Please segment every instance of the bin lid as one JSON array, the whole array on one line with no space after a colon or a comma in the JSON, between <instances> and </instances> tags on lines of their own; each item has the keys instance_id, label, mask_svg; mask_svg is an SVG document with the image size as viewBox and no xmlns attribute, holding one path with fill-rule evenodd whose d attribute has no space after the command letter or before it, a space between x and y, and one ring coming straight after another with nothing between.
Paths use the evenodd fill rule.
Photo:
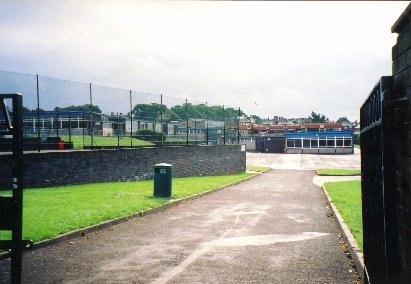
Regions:
<instances>
[{"instance_id":1,"label":"bin lid","mask_svg":"<svg viewBox=\"0 0 411 284\"><path fill-rule=\"evenodd\" d=\"M168 168L173 166L170 164L164 163L160 163L158 164L157 164L153 167L158 167L165 168L163 167Z\"/></svg>"}]
</instances>

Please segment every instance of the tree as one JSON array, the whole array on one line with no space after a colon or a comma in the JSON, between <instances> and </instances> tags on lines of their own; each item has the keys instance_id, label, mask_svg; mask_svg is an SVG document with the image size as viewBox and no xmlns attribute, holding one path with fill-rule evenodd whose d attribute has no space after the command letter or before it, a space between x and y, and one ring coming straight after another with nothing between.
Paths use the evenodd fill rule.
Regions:
<instances>
[{"instance_id":1,"label":"tree","mask_svg":"<svg viewBox=\"0 0 411 284\"><path fill-rule=\"evenodd\" d=\"M150 104L136 104L133 109L133 114L138 117L142 117L153 118L157 116L163 111L163 115L167 110L167 106L156 103L152 103Z\"/></svg>"},{"instance_id":2,"label":"tree","mask_svg":"<svg viewBox=\"0 0 411 284\"><path fill-rule=\"evenodd\" d=\"M312 110L311 115L309 118L311 122L316 123L320 123L327 122L330 120L324 115L319 114L321 113L316 113L313 111Z\"/></svg>"},{"instance_id":3,"label":"tree","mask_svg":"<svg viewBox=\"0 0 411 284\"><path fill-rule=\"evenodd\" d=\"M41 108L31 109L29 107L25 106L23 106L23 112L37 112L38 109L40 113L41 112L44 112L45 110Z\"/></svg>"},{"instance_id":4,"label":"tree","mask_svg":"<svg viewBox=\"0 0 411 284\"><path fill-rule=\"evenodd\" d=\"M341 123L346 122L350 124L352 123L347 119L349 118L346 117L341 117L337 119L337 123Z\"/></svg>"},{"instance_id":5,"label":"tree","mask_svg":"<svg viewBox=\"0 0 411 284\"><path fill-rule=\"evenodd\" d=\"M256 121L254 122L258 124L262 123L263 119L260 117L256 115L251 115L251 119L252 118Z\"/></svg>"},{"instance_id":6,"label":"tree","mask_svg":"<svg viewBox=\"0 0 411 284\"><path fill-rule=\"evenodd\" d=\"M56 107L55 106L54 111L84 111L98 113L102 113L101 109L97 105L85 104L84 105L76 106L71 106L60 108L62 107Z\"/></svg>"}]
</instances>

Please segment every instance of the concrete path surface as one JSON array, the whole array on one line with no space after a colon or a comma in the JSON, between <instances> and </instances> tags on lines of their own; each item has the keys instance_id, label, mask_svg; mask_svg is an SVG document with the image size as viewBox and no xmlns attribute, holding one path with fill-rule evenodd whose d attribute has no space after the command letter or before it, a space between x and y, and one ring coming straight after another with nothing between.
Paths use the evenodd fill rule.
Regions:
<instances>
[{"instance_id":1,"label":"concrete path surface","mask_svg":"<svg viewBox=\"0 0 411 284\"><path fill-rule=\"evenodd\" d=\"M330 214L320 188L312 183L315 171L287 170L273 170L247 181L200 198L186 202L157 213L123 223L95 233L29 252L24 255L24 283L244 283L354 283L358 278L351 261L341 249L338 229ZM4 259L0 264L0 283L8 283L9 261Z\"/></svg>"},{"instance_id":2,"label":"concrete path surface","mask_svg":"<svg viewBox=\"0 0 411 284\"><path fill-rule=\"evenodd\" d=\"M340 155L325 155L303 154L286 154L264 153L247 153L247 165L267 166L276 169L289 169L310 170L314 170L322 168L343 169L360 169L361 166L360 161L360 153L359 149L354 149L354 154Z\"/></svg>"}]
</instances>

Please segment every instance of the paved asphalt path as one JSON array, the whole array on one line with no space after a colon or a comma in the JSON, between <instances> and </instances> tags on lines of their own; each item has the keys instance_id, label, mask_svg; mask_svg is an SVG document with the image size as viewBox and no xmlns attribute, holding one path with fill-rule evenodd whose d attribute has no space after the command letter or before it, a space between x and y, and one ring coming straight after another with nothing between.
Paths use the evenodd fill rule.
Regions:
<instances>
[{"instance_id":1,"label":"paved asphalt path","mask_svg":"<svg viewBox=\"0 0 411 284\"><path fill-rule=\"evenodd\" d=\"M265 153L257 153L247 152L247 165L267 166L276 169L288 169L311 170L315 170L321 168L344 169L361 169L360 158L360 149L354 149L354 154L344 155L333 155L287 154Z\"/></svg>"},{"instance_id":2,"label":"paved asphalt path","mask_svg":"<svg viewBox=\"0 0 411 284\"><path fill-rule=\"evenodd\" d=\"M26 253L24 257L24 283L226 283L354 283L358 278L351 261L340 248L338 229L327 208L325 199L320 188L312 183L315 171L299 170L273 170L247 181L200 198L186 202L160 212L126 222L107 229ZM0 262L0 283L7 283L9 260Z\"/></svg>"}]
</instances>

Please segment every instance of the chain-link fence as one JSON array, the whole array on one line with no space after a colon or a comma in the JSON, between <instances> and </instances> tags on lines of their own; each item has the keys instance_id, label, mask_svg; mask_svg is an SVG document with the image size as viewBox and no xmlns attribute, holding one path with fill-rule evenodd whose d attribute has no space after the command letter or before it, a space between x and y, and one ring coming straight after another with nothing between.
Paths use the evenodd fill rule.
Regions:
<instances>
[{"instance_id":1,"label":"chain-link fence","mask_svg":"<svg viewBox=\"0 0 411 284\"><path fill-rule=\"evenodd\" d=\"M97 149L101 148L176 145L227 144L240 143L240 117L244 114L239 107L230 107L212 104L205 101L196 101L130 90L112 88L86 83L73 82L35 75L31 75L0 71L0 93L23 93L24 115L23 119L24 127L24 146L26 151L36 151L56 149ZM0 137L0 151L7 151L10 147L7 137ZM0 111L0 129L5 127L5 115Z\"/></svg>"}]
</instances>

